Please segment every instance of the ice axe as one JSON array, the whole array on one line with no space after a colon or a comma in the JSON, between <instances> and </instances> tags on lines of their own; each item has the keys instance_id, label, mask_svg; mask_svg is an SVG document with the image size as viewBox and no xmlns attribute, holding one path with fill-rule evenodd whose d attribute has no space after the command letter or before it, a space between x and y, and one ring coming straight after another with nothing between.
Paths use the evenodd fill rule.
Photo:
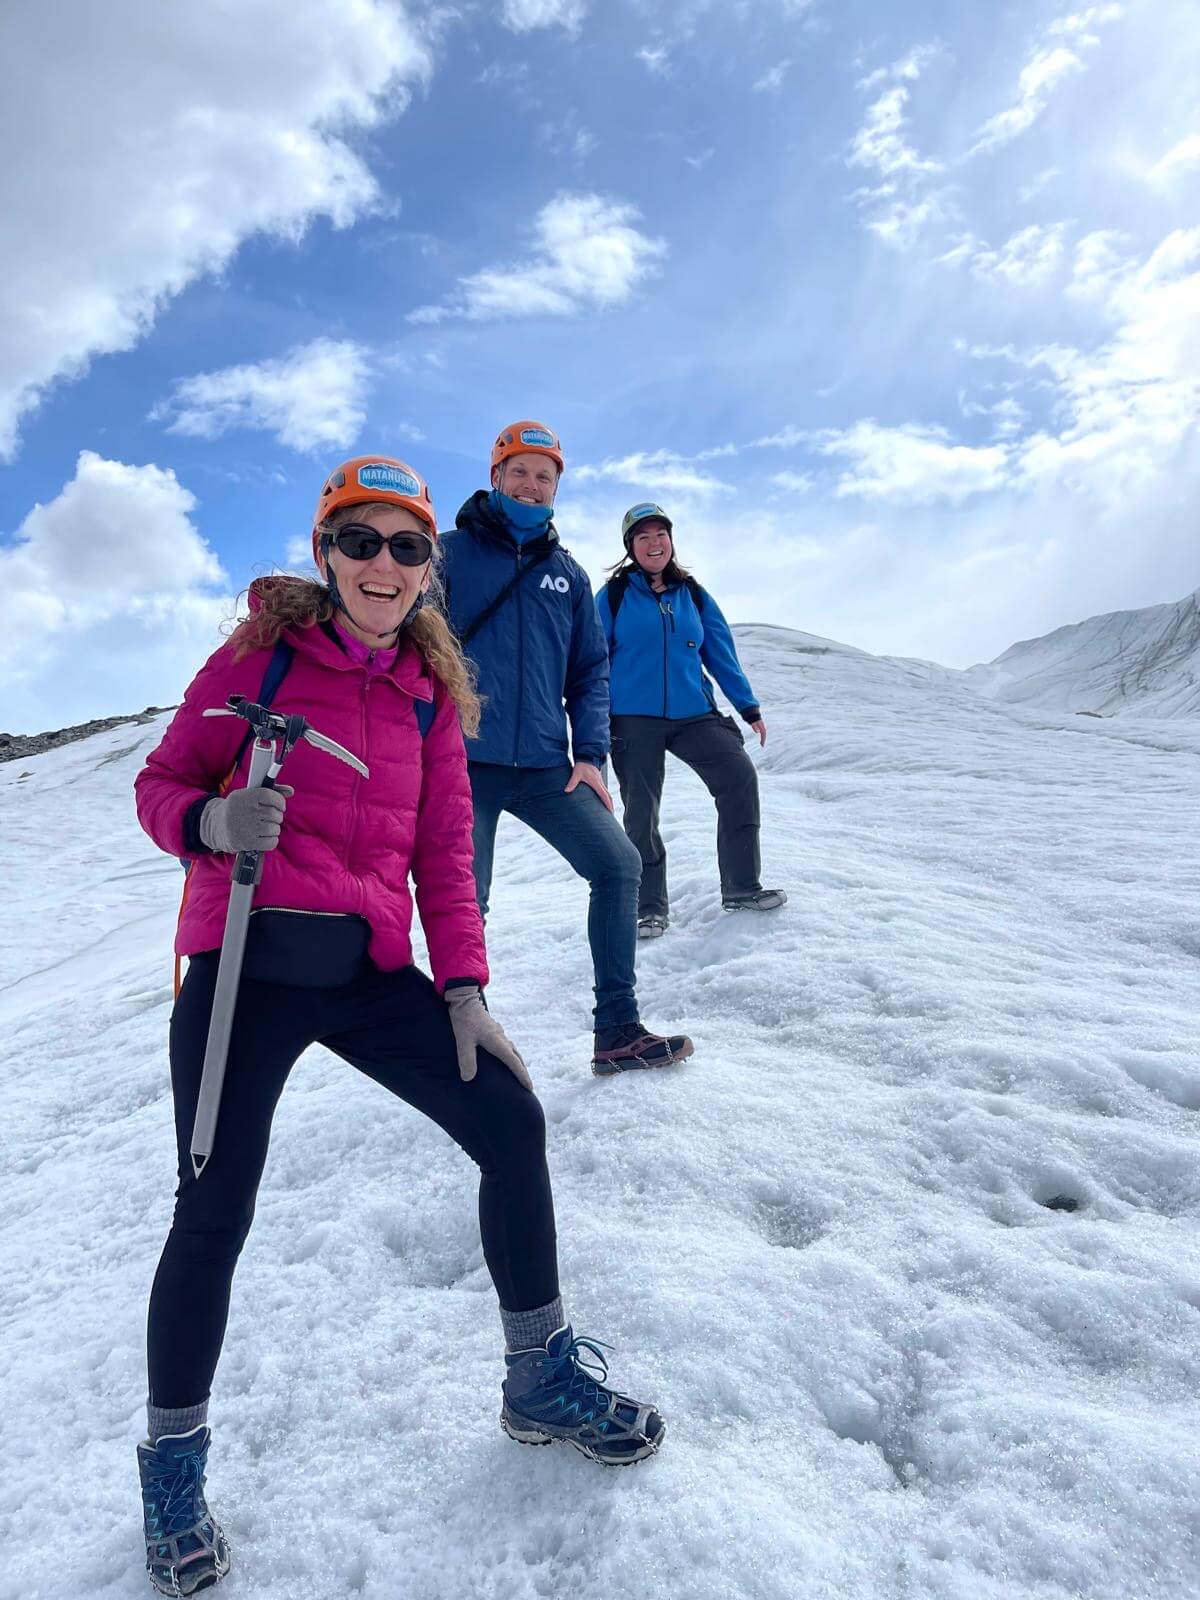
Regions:
<instances>
[{"instance_id":1,"label":"ice axe","mask_svg":"<svg viewBox=\"0 0 1200 1600\"><path fill-rule=\"evenodd\" d=\"M264 851L241 851L235 859L190 1150L194 1174L198 1180L212 1152L254 892L262 873ZM368 768L347 750L311 727L301 714L282 715L236 695L223 707L204 710L203 716L237 716L249 723L254 736L246 788L273 787L286 756L302 740L348 764L363 777L369 777Z\"/></svg>"}]
</instances>

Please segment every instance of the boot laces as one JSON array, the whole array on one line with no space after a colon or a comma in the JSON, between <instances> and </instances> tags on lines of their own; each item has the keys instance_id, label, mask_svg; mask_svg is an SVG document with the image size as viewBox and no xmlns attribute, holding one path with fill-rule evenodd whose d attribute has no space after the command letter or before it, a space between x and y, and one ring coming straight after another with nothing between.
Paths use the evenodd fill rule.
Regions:
<instances>
[{"instance_id":1,"label":"boot laces","mask_svg":"<svg viewBox=\"0 0 1200 1600\"><path fill-rule=\"evenodd\" d=\"M567 1393L580 1395L587 1400L603 1400L607 1405L611 1392L604 1385L608 1372L608 1365L603 1351L612 1347L587 1338L575 1336L567 1346L544 1364L549 1370L548 1386L565 1385Z\"/></svg>"},{"instance_id":2,"label":"boot laces","mask_svg":"<svg viewBox=\"0 0 1200 1600\"><path fill-rule=\"evenodd\" d=\"M152 1467L148 1489L153 1491L165 1534L169 1537L187 1531L205 1516L201 1489L203 1469L200 1454L190 1451L168 1467Z\"/></svg>"}]
</instances>

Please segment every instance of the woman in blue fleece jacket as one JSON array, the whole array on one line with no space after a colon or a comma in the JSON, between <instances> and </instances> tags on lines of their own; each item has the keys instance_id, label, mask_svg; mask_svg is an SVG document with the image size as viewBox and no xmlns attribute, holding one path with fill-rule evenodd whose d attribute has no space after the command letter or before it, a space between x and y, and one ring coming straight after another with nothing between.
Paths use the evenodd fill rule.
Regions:
<instances>
[{"instance_id":1,"label":"woman in blue fleece jacket","mask_svg":"<svg viewBox=\"0 0 1200 1600\"><path fill-rule=\"evenodd\" d=\"M746 753L737 721L719 712L706 668L764 745L767 731L755 696L739 662L730 629L715 601L675 561L672 522L657 504L642 503L628 510L621 525L626 554L596 598L610 658L611 752L623 802L625 830L642 855L637 931L642 939L662 935L669 924L665 847L658 826L667 751L691 766L712 794L718 811L718 857L724 910L771 910L787 902L784 890L763 889L760 881L759 804L756 770Z\"/></svg>"}]
</instances>

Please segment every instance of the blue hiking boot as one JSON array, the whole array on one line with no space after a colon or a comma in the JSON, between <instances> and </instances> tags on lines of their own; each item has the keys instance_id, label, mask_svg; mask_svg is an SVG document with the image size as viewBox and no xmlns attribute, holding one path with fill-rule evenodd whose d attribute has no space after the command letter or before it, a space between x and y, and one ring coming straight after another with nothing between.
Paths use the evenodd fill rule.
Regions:
<instances>
[{"instance_id":1,"label":"blue hiking boot","mask_svg":"<svg viewBox=\"0 0 1200 1600\"><path fill-rule=\"evenodd\" d=\"M504 1432L519 1443L538 1445L564 1440L590 1458L605 1465L632 1465L656 1453L666 1433L665 1423L656 1411L606 1387L607 1365L600 1346L585 1338L576 1338L568 1324L551 1335L545 1346L507 1355L501 1421ZM589 1352L599 1364L590 1365L579 1352Z\"/></svg>"},{"instance_id":2,"label":"blue hiking boot","mask_svg":"<svg viewBox=\"0 0 1200 1600\"><path fill-rule=\"evenodd\" d=\"M163 1435L154 1446L145 1440L136 1447L143 1499L147 1567L151 1584L159 1593L170 1596L188 1596L219 1583L230 1571L230 1549L221 1528L207 1507L204 1492L205 1471L211 1432L204 1424L184 1435Z\"/></svg>"}]
</instances>

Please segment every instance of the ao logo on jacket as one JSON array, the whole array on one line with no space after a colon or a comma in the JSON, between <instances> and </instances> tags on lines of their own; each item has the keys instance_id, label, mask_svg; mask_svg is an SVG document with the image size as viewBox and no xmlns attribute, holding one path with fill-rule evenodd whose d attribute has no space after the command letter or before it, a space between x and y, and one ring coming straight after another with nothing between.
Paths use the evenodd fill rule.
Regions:
<instances>
[{"instance_id":1,"label":"ao logo on jacket","mask_svg":"<svg viewBox=\"0 0 1200 1600\"><path fill-rule=\"evenodd\" d=\"M562 594L569 594L570 586L569 580L564 576L554 576L547 574L543 576L539 587L544 590L550 589Z\"/></svg>"}]
</instances>

